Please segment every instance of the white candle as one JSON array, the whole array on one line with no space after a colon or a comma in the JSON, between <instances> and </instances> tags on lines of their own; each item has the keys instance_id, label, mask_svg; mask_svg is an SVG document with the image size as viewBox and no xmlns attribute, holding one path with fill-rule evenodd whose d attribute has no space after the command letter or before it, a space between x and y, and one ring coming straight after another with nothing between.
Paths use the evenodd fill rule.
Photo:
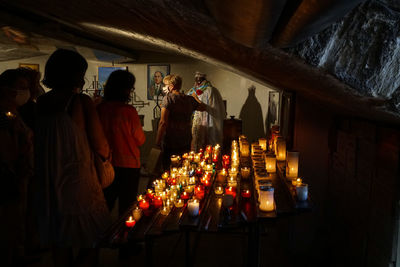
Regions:
<instances>
[{"instance_id":1,"label":"white candle","mask_svg":"<svg viewBox=\"0 0 400 267\"><path fill-rule=\"evenodd\" d=\"M282 138L279 137L277 140L277 145L276 143L277 151L276 156L278 161L285 161L286 159L286 141Z\"/></svg>"},{"instance_id":2,"label":"white candle","mask_svg":"<svg viewBox=\"0 0 400 267\"><path fill-rule=\"evenodd\" d=\"M271 173L275 173L276 171L276 160L275 156L271 154L267 154L265 158L265 165L267 172Z\"/></svg>"},{"instance_id":3,"label":"white candle","mask_svg":"<svg viewBox=\"0 0 400 267\"><path fill-rule=\"evenodd\" d=\"M291 179L299 177L298 176L298 170L299 156L299 152L295 151L289 151L287 152L286 171L286 177Z\"/></svg>"},{"instance_id":4,"label":"white candle","mask_svg":"<svg viewBox=\"0 0 400 267\"><path fill-rule=\"evenodd\" d=\"M188 201L188 205L187 207L189 215L194 217L198 215L199 213L199 203L196 199L192 199Z\"/></svg>"},{"instance_id":5,"label":"white candle","mask_svg":"<svg viewBox=\"0 0 400 267\"><path fill-rule=\"evenodd\" d=\"M274 188L272 187L260 187L259 193L259 197L260 207L259 205L260 210L265 211L273 211L274 209Z\"/></svg>"},{"instance_id":6,"label":"white candle","mask_svg":"<svg viewBox=\"0 0 400 267\"><path fill-rule=\"evenodd\" d=\"M258 140L260 147L261 145L262 150L266 151L267 149L267 140L264 138L259 138Z\"/></svg>"},{"instance_id":7,"label":"white candle","mask_svg":"<svg viewBox=\"0 0 400 267\"><path fill-rule=\"evenodd\" d=\"M142 214L142 210L138 207L136 207L132 212L133 218L135 221L139 221L140 217L141 219Z\"/></svg>"}]
</instances>

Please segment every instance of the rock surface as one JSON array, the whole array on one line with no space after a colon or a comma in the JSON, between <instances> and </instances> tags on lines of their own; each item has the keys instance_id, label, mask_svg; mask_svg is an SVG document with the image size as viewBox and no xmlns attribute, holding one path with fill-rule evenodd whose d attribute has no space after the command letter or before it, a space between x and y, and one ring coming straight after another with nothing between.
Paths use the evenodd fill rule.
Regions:
<instances>
[{"instance_id":1,"label":"rock surface","mask_svg":"<svg viewBox=\"0 0 400 267\"><path fill-rule=\"evenodd\" d=\"M298 55L311 65L321 68L335 76L340 80L356 89L361 95L382 98L387 100L387 104L390 109L400 111L400 1L393 0L385 1L378 1L374 0L364 2L351 12L341 21L334 24L325 30L293 48L286 49L288 52Z\"/></svg>"}]
</instances>

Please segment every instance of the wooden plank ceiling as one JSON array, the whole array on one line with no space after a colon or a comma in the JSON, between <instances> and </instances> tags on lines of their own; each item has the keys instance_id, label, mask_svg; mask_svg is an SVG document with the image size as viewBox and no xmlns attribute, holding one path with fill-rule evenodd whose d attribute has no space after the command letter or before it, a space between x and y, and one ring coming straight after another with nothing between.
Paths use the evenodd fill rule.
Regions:
<instances>
[{"instance_id":1,"label":"wooden plank ceiling","mask_svg":"<svg viewBox=\"0 0 400 267\"><path fill-rule=\"evenodd\" d=\"M322 30L345 15L362 0L328 0L324 1L312 0L203 0L99 0L95 1L85 0L75 1L49 0L0 0L0 22L18 27L24 30L77 44L120 53L138 60L144 51L156 51L174 54L181 53L198 59L207 61L232 71L255 79L278 88L294 91L344 114L363 117L374 120L398 124L400 121L398 116L379 108L371 108L371 103L378 105L375 100L361 96L352 88L338 81L335 77L308 65L299 59L285 52L280 48L289 47Z\"/></svg>"}]
</instances>

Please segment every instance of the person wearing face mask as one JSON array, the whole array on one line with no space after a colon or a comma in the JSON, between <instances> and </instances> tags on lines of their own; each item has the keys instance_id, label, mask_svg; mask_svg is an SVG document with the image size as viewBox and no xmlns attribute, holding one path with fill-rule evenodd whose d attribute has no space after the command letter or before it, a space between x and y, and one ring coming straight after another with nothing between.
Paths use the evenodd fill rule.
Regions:
<instances>
[{"instance_id":1,"label":"person wearing face mask","mask_svg":"<svg viewBox=\"0 0 400 267\"><path fill-rule=\"evenodd\" d=\"M27 185L33 174L33 154L32 133L21 119L17 111L18 106L25 97L21 97L20 90L26 87L27 82L16 69L11 69L3 72L0 76L0 178L1 182L0 193L0 216L2 219L2 227L0 227L0 256L7 266L16 266L22 258L24 252L20 250L25 247L26 227L25 222L26 216L27 194Z\"/></svg>"},{"instance_id":2,"label":"person wearing face mask","mask_svg":"<svg viewBox=\"0 0 400 267\"><path fill-rule=\"evenodd\" d=\"M29 91L29 95L24 89L24 93L20 95L19 99L17 99L18 105L19 105L18 112L23 120L30 129L34 132L35 126L36 114L37 110L36 103L37 99L40 95L44 93L44 89L40 86L40 72L29 68L18 68L17 70L27 79L28 83Z\"/></svg>"},{"instance_id":3,"label":"person wearing face mask","mask_svg":"<svg viewBox=\"0 0 400 267\"><path fill-rule=\"evenodd\" d=\"M191 147L192 150L197 151L209 144L212 145L221 144L223 140L223 121L226 116L225 107L221 96L218 90L214 87L211 84L206 78L206 74L200 72L196 72L195 77L195 84L187 93L206 105L206 112L200 111L196 111L193 117L192 128L192 135L193 137Z\"/></svg>"},{"instance_id":4,"label":"person wearing face mask","mask_svg":"<svg viewBox=\"0 0 400 267\"><path fill-rule=\"evenodd\" d=\"M162 153L163 168L165 169L169 168L171 155L180 155L191 150L190 149L192 136L191 131L191 121L192 113L196 110L205 110L205 107L203 103L197 101L194 97L186 95L180 92L182 84L182 79L179 75L171 74L173 75L168 75L164 78L165 90L169 92L164 97L162 103L161 115L156 140L156 146L161 147Z\"/></svg>"}]
</instances>

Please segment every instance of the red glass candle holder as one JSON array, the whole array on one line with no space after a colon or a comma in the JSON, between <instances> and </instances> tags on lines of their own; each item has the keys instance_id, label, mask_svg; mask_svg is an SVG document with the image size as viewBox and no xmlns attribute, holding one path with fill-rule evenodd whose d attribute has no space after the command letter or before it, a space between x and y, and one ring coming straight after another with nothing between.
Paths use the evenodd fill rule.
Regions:
<instances>
[{"instance_id":1,"label":"red glass candle holder","mask_svg":"<svg viewBox=\"0 0 400 267\"><path fill-rule=\"evenodd\" d=\"M189 192L188 194L186 191L182 193L180 197L181 199L186 200L190 198Z\"/></svg>"},{"instance_id":2,"label":"red glass candle holder","mask_svg":"<svg viewBox=\"0 0 400 267\"><path fill-rule=\"evenodd\" d=\"M131 215L128 220L125 221L125 225L130 228L135 227L133 226L137 223L136 222L132 217Z\"/></svg>"},{"instance_id":3,"label":"red glass candle holder","mask_svg":"<svg viewBox=\"0 0 400 267\"><path fill-rule=\"evenodd\" d=\"M162 198L159 196L155 197L152 201L152 204L155 209L156 207L156 209L161 207L163 203Z\"/></svg>"},{"instance_id":4,"label":"red glass candle holder","mask_svg":"<svg viewBox=\"0 0 400 267\"><path fill-rule=\"evenodd\" d=\"M251 191L249 190L242 190L241 192L241 196L244 198L250 198L251 196Z\"/></svg>"},{"instance_id":5,"label":"red glass candle holder","mask_svg":"<svg viewBox=\"0 0 400 267\"><path fill-rule=\"evenodd\" d=\"M149 200L152 200L154 198L154 194L153 190L149 189L148 189L146 194L146 198Z\"/></svg>"},{"instance_id":6,"label":"red glass candle holder","mask_svg":"<svg viewBox=\"0 0 400 267\"><path fill-rule=\"evenodd\" d=\"M229 186L231 187L226 187L225 190L225 194L230 195L232 195L234 199L236 196L236 188L234 187Z\"/></svg>"},{"instance_id":7,"label":"red glass candle holder","mask_svg":"<svg viewBox=\"0 0 400 267\"><path fill-rule=\"evenodd\" d=\"M139 202L139 206L142 210L146 210L148 209L150 205L149 201L148 201L144 199Z\"/></svg>"}]
</instances>

